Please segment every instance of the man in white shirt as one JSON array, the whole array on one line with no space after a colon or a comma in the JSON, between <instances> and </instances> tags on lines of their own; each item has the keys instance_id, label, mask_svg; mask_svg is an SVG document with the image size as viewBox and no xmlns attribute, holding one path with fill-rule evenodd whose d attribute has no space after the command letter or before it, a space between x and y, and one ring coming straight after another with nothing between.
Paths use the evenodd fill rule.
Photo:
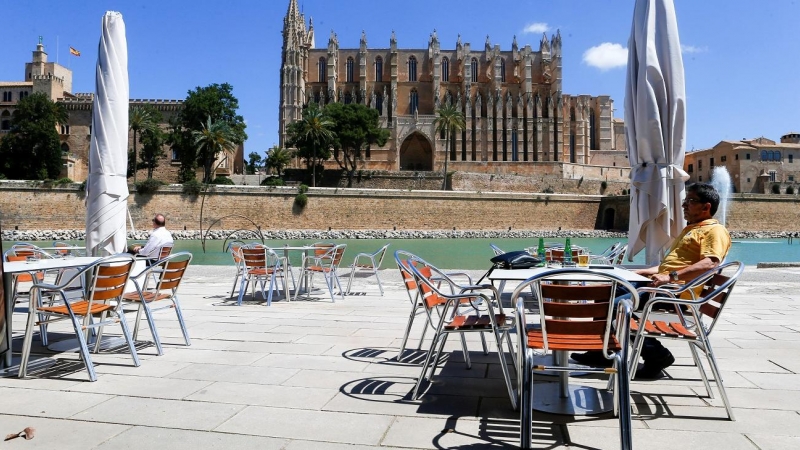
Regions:
<instances>
[{"instance_id":1,"label":"man in white shirt","mask_svg":"<svg viewBox=\"0 0 800 450\"><path fill-rule=\"evenodd\" d=\"M144 246L132 246L130 249L130 253L141 257L150 258L158 258L160 248L165 245L172 245L174 241L172 235L165 227L166 221L164 215L158 213L152 220L153 226L153 230L150 234L148 241Z\"/></svg>"}]
</instances>

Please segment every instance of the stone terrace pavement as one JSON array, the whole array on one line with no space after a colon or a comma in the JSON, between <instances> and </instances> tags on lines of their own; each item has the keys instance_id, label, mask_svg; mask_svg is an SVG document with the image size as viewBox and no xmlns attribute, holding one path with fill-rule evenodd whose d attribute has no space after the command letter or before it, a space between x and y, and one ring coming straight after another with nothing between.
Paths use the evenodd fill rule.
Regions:
<instances>
[{"instance_id":1,"label":"stone terrace pavement","mask_svg":"<svg viewBox=\"0 0 800 450\"><path fill-rule=\"evenodd\" d=\"M74 353L37 352L57 361L57 366L28 379L0 378L0 436L35 426L35 439L0 442L0 448L90 449L147 448L236 449L240 448L285 449L466 448L517 447L519 431L518 416L510 409L495 352L484 357L476 340L471 341L473 368L466 371L453 338L449 356L429 392L419 402L408 399L419 369L421 351L400 364L394 360L410 307L396 269L381 272L388 292L381 298L371 279L356 279L355 294L333 304L322 295L318 301L274 302L270 308L253 301L239 308L224 300L234 275L231 267L192 266L181 289L183 306L193 342L185 348L171 310L157 313L166 353L158 358L152 346L140 344L141 367L133 367L128 354L107 352L94 357L100 379L90 384ZM748 269L734 291L732 303L712 337L737 421L727 421L719 396L708 400L686 345L670 345L678 360L665 380L633 383L635 447L652 449L693 448L737 450L800 448L800 307L796 269ZM617 420L609 415L579 418L535 414L534 435L539 448L618 449ZM14 317L15 349L19 349L25 316L22 308ZM54 328L54 341L67 337L67 327ZM419 325L411 336L419 336ZM148 340L146 331L138 339Z\"/></svg>"}]
</instances>

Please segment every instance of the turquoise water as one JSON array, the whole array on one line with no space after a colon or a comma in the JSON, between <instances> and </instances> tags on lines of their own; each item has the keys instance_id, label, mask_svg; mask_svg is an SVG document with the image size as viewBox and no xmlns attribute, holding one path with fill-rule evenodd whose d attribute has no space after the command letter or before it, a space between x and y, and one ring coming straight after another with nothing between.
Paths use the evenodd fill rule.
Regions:
<instances>
[{"instance_id":1,"label":"turquoise water","mask_svg":"<svg viewBox=\"0 0 800 450\"><path fill-rule=\"evenodd\" d=\"M536 239L499 239L478 238L474 239L437 239L339 240L335 242L348 244L344 257L345 265L349 265L356 253L372 253L388 242L392 243L381 267L386 268L394 267L393 254L395 250L401 249L418 255L436 266L446 269L486 269L489 265L488 261L493 255L488 243L492 243L507 251L524 249L538 244ZM787 240L773 239L755 239L753 240L734 240L728 259L741 261L748 265L754 265L760 262L800 262L800 240L795 240L793 244L787 244ZM200 240L180 240L175 242L175 251L191 251L194 256L193 264L210 265L232 265L231 257L223 251L223 241L206 241L206 250L204 254ZM571 244L589 248L592 253L599 253L620 239L606 238L573 238ZM267 245L277 247L310 244L313 240L266 240ZM644 264L644 251L634 258L634 264ZM294 264L299 264L300 255L296 252L290 252ZM3 241L3 249L7 250L12 243ZM547 239L548 242L563 242L563 239ZM73 241L74 245L83 245L83 241ZM46 246L50 242L39 242L39 246Z\"/></svg>"}]
</instances>

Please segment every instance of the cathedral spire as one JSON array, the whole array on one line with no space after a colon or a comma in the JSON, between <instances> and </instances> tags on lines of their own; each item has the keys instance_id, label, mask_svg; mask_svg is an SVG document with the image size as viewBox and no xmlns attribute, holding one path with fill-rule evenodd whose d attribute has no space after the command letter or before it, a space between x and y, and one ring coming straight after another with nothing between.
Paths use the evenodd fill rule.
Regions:
<instances>
[{"instance_id":1,"label":"cathedral spire","mask_svg":"<svg viewBox=\"0 0 800 450\"><path fill-rule=\"evenodd\" d=\"M297 2L297 0L290 0L287 12L286 18L289 19L293 19L298 18L300 14Z\"/></svg>"}]
</instances>

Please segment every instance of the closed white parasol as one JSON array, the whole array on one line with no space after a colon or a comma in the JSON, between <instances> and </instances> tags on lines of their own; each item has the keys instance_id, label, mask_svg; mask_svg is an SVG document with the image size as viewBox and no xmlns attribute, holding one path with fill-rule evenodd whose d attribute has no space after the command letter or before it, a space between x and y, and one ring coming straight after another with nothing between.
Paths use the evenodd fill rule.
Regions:
<instances>
[{"instance_id":1,"label":"closed white parasol","mask_svg":"<svg viewBox=\"0 0 800 450\"><path fill-rule=\"evenodd\" d=\"M121 13L109 11L103 17L96 72L96 91L94 99L86 203L87 212L86 223L86 239L87 253L97 256L120 253L126 249L126 223L127 201L129 194L127 185L129 86L127 65L128 59L125 26Z\"/></svg>"},{"instance_id":2,"label":"closed white parasol","mask_svg":"<svg viewBox=\"0 0 800 450\"><path fill-rule=\"evenodd\" d=\"M665 251L685 225L681 207L685 192L685 183L689 176L683 169L686 131L685 78L674 5L672 0L637 0L635 4L628 59L624 113L628 151L631 168L630 220L628 261L644 248L646 252L646 262L650 265L658 265Z\"/></svg>"}]
</instances>

